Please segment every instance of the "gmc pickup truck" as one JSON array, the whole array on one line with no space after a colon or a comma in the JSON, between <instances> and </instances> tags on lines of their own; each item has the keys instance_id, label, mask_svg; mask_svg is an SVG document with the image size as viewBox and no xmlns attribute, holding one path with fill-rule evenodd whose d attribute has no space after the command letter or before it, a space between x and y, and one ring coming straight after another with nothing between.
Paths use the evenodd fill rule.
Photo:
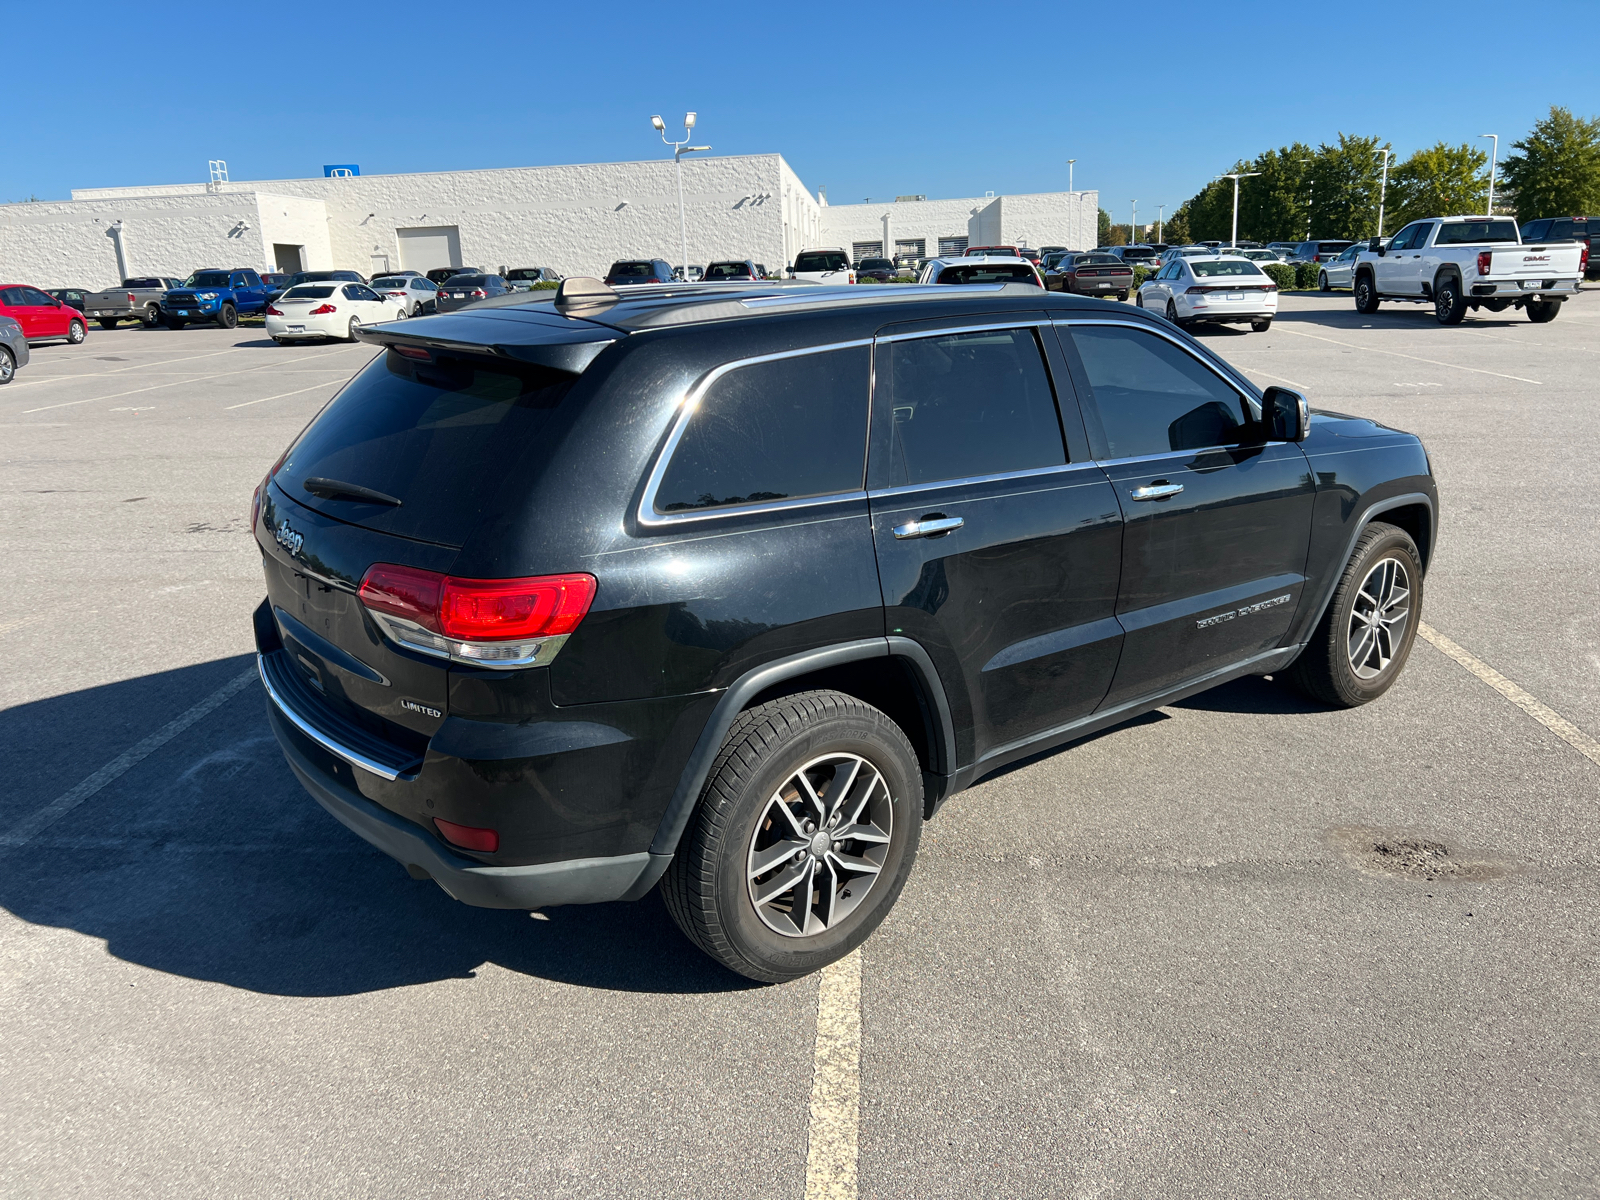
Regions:
<instances>
[{"instance_id":1,"label":"gmc pickup truck","mask_svg":"<svg viewBox=\"0 0 1600 1200\"><path fill-rule=\"evenodd\" d=\"M160 321L160 299L165 291L182 286L182 280L165 277L137 277L124 279L120 287L92 293L84 296L83 309L86 317L97 320L103 329L112 329L123 319L139 319L147 327L155 327Z\"/></svg>"},{"instance_id":2,"label":"gmc pickup truck","mask_svg":"<svg viewBox=\"0 0 1600 1200\"><path fill-rule=\"evenodd\" d=\"M1469 308L1501 312L1513 307L1526 309L1529 319L1540 324L1554 319L1567 295L1576 294L1587 264L1588 247L1580 242L1523 244L1515 221L1509 217L1457 216L1418 220L1406 226L1386 245L1374 238L1356 260L1353 273L1354 306L1361 314L1375 314L1382 300L1400 300L1433 304L1438 321L1448 326L1461 322Z\"/></svg>"},{"instance_id":3,"label":"gmc pickup truck","mask_svg":"<svg viewBox=\"0 0 1600 1200\"><path fill-rule=\"evenodd\" d=\"M253 269L236 268L228 270L207 269L196 272L182 287L167 291L160 300L160 319L169 328L176 329L192 321L212 322L224 329L234 329L241 314L260 314L265 310L270 289Z\"/></svg>"}]
</instances>

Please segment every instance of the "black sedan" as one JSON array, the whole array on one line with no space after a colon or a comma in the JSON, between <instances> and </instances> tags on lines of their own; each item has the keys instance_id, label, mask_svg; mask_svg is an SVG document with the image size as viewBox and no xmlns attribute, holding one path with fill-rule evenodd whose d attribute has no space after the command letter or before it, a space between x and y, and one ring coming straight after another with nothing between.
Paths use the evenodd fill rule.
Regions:
<instances>
[{"instance_id":1,"label":"black sedan","mask_svg":"<svg viewBox=\"0 0 1600 1200\"><path fill-rule=\"evenodd\" d=\"M478 301L507 294L514 290L502 276L494 274L471 273L454 275L441 284L436 295L436 311L443 313L466 307Z\"/></svg>"}]
</instances>

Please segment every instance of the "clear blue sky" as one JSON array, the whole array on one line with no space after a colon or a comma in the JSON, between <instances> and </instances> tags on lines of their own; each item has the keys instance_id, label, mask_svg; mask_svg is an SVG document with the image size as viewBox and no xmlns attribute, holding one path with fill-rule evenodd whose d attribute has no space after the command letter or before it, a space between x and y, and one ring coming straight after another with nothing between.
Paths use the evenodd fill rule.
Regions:
<instances>
[{"instance_id":1,"label":"clear blue sky","mask_svg":"<svg viewBox=\"0 0 1600 1200\"><path fill-rule=\"evenodd\" d=\"M1403 154L1421 145L1500 132L1503 151L1555 102L1586 116L1600 113L1600 76L1591 54L1600 6L1544 0L1530 34L1506 4L1141 4L833 3L468 3L449 4L22 4L5 17L11 95L0 175L0 200L67 198L74 187L203 181L208 158L224 157L237 180L317 176L323 164L353 162L372 173L643 159L664 151L647 118L658 111L673 125L688 108L700 112L698 135L719 153L782 152L812 190L824 184L833 203L914 193L938 197L1065 189L1068 157L1077 158L1075 186L1100 189L1102 205L1125 221L1130 197L1139 199L1142 222L1165 200L1169 210L1239 158L1298 138L1316 144L1343 131L1384 136Z\"/></svg>"}]
</instances>

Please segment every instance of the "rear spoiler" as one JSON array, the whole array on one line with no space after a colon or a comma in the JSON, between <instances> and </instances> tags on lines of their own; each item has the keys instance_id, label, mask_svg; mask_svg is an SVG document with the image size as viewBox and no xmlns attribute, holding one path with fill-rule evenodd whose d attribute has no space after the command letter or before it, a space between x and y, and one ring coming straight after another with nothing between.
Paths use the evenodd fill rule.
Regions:
<instances>
[{"instance_id":1,"label":"rear spoiler","mask_svg":"<svg viewBox=\"0 0 1600 1200\"><path fill-rule=\"evenodd\" d=\"M357 329L359 340L388 349L395 349L409 357L423 357L415 352L488 355L580 375L605 348L621 338L621 331L583 320L498 318L484 314L476 317L471 310Z\"/></svg>"}]
</instances>

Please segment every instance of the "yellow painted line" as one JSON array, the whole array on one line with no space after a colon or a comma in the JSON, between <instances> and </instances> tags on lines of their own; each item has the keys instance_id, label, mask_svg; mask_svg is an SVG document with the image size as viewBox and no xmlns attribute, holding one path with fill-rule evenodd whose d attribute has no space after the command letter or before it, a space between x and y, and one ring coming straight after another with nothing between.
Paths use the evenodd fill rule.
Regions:
<instances>
[{"instance_id":1,"label":"yellow painted line","mask_svg":"<svg viewBox=\"0 0 1600 1200\"><path fill-rule=\"evenodd\" d=\"M1600 743L1549 707L1453 641L1425 623L1419 622L1418 631L1420 636L1521 709L1596 765L1600 767Z\"/></svg>"},{"instance_id":2,"label":"yellow painted line","mask_svg":"<svg viewBox=\"0 0 1600 1200\"><path fill-rule=\"evenodd\" d=\"M861 955L859 949L821 971L804 1200L858 1200L857 1168L860 1101L861 983Z\"/></svg>"},{"instance_id":3,"label":"yellow painted line","mask_svg":"<svg viewBox=\"0 0 1600 1200\"><path fill-rule=\"evenodd\" d=\"M1319 340L1346 348L1366 352L1383 354L1450 368L1542 386L1541 381L1516 376L1403 353L1369 346L1353 344L1311 334L1285 327L1279 330L1284 333Z\"/></svg>"}]
</instances>

